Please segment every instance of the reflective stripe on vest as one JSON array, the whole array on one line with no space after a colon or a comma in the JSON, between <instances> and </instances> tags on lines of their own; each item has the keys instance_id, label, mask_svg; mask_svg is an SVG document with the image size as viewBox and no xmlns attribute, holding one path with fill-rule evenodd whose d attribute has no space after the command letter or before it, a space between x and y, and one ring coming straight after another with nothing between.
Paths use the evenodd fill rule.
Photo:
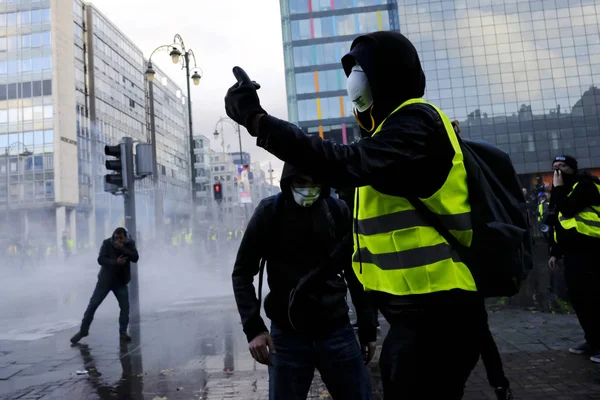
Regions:
<instances>
[{"instance_id":1,"label":"reflective stripe on vest","mask_svg":"<svg viewBox=\"0 0 600 400\"><path fill-rule=\"evenodd\" d=\"M574 229L580 234L596 238L600 238L600 206L596 205L585 208L573 217L571 218L565 218L560 212L558 215L559 222L564 230ZM568 196L569 198L574 191L578 184L576 182ZM600 193L600 184L594 183L597 189Z\"/></svg>"},{"instance_id":2,"label":"reflective stripe on vest","mask_svg":"<svg viewBox=\"0 0 600 400\"><path fill-rule=\"evenodd\" d=\"M358 278L367 290L374 290L397 295L424 294L455 289L477 291L475 281L466 265L460 261L458 254L453 251L445 239L420 215L406 198L384 194L369 186L357 188L355 196L355 206L357 217L354 222L354 244L353 267ZM431 197L420 199L427 207L438 215L439 219L460 242L467 246L471 246L472 236L471 209L468 199L467 174L463 162L463 154L450 120L441 110L433 106L442 119L454 151L451 170L445 182ZM391 115L408 105L418 103L428 104L422 99L411 99L402 104ZM374 132L374 135L381 131L385 121Z\"/></svg>"},{"instance_id":3,"label":"reflective stripe on vest","mask_svg":"<svg viewBox=\"0 0 600 400\"><path fill-rule=\"evenodd\" d=\"M544 213L544 204L542 201L538 206L538 222L542 222Z\"/></svg>"}]
</instances>

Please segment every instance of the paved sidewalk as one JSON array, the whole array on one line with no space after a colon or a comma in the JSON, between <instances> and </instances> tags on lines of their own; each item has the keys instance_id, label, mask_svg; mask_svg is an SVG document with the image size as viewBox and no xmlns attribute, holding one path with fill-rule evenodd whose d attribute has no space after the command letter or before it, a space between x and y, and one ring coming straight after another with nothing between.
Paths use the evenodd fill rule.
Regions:
<instances>
[{"instance_id":1,"label":"paved sidewalk","mask_svg":"<svg viewBox=\"0 0 600 400\"><path fill-rule=\"evenodd\" d=\"M234 399L255 400L268 398L268 376L266 367L256 364L249 356L246 343L231 298L192 299L161 309L141 321L141 338L126 346L119 346L115 318L95 321L90 334L81 345L71 347L68 341L74 330L55 331L52 336L30 341L0 341L0 399L12 400L17 399L150 399ZM514 388L516 399L536 399L559 400L600 399L600 366L591 363L585 358L568 354L567 348L581 339L581 332L574 315L556 315L506 309L490 313L490 322L504 360L506 372ZM469 380L465 400L493 399L493 393L487 384L483 368L479 364ZM328 399L328 394L319 379L315 379L309 399ZM376 399L382 399L377 364L373 362L371 367ZM76 375L76 370L88 370L87 375ZM382 334L387 330L384 323Z\"/></svg>"}]
</instances>

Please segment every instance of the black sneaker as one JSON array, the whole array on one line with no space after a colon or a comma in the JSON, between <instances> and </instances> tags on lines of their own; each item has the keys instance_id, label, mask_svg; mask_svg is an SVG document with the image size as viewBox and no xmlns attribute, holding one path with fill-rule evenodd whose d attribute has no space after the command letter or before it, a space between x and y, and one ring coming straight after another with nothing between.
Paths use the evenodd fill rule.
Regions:
<instances>
[{"instance_id":1,"label":"black sneaker","mask_svg":"<svg viewBox=\"0 0 600 400\"><path fill-rule=\"evenodd\" d=\"M70 340L72 344L77 344L83 337L87 337L89 333L85 333L80 331L76 333Z\"/></svg>"},{"instance_id":2,"label":"black sneaker","mask_svg":"<svg viewBox=\"0 0 600 400\"><path fill-rule=\"evenodd\" d=\"M512 392L510 388L496 388L495 391L496 396L498 400L514 400L514 398Z\"/></svg>"},{"instance_id":3,"label":"black sneaker","mask_svg":"<svg viewBox=\"0 0 600 400\"><path fill-rule=\"evenodd\" d=\"M120 335L120 340L124 342L131 342L132 340L132 338L125 332L121 332Z\"/></svg>"},{"instance_id":4,"label":"black sneaker","mask_svg":"<svg viewBox=\"0 0 600 400\"><path fill-rule=\"evenodd\" d=\"M594 353L595 353L595 349L589 344L586 342L584 342L575 347L569 348L569 352L572 354L579 355L590 355Z\"/></svg>"}]
</instances>

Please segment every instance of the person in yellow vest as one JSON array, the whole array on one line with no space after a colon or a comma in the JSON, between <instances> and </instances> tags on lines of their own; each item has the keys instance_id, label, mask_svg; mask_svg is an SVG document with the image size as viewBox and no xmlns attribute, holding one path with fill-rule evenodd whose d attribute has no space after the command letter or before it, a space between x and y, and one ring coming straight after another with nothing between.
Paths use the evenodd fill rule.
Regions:
<instances>
[{"instance_id":1,"label":"person in yellow vest","mask_svg":"<svg viewBox=\"0 0 600 400\"><path fill-rule=\"evenodd\" d=\"M185 234L185 241L188 246L192 246L193 244L193 232L190 231L189 233Z\"/></svg>"},{"instance_id":2,"label":"person in yellow vest","mask_svg":"<svg viewBox=\"0 0 600 400\"><path fill-rule=\"evenodd\" d=\"M600 291L600 269L598 263L598 248L600 248L600 179L585 173L578 173L578 164L576 158L565 155L556 157L553 163L554 176L551 196L549 225L553 225L554 235L551 247L549 265L551 269L555 269L559 259L564 258L565 278L569 297L585 335L585 342L569 349L570 353L589 356L592 362L600 363Z\"/></svg>"},{"instance_id":3,"label":"person in yellow vest","mask_svg":"<svg viewBox=\"0 0 600 400\"><path fill-rule=\"evenodd\" d=\"M225 108L229 117L246 127L249 133L257 138L257 144L278 158L301 169L314 179L334 187L355 188L353 268L359 280L391 326L381 352L380 365L385 399L462 399L466 382L479 357L486 320L483 302L470 271L444 238L408 200L417 198L439 217L457 239L467 247L472 241L471 207L468 198L467 174L459 141L448 117L438 108L422 99L425 88L425 77L416 49L406 37L396 32L376 32L359 37L353 41L350 52L341 59L347 78L347 90L364 139L350 144L335 143L316 135L307 135L301 128L267 114L261 106L257 91L260 87L238 66L233 71L238 82L229 89L225 98Z\"/></svg>"}]
</instances>

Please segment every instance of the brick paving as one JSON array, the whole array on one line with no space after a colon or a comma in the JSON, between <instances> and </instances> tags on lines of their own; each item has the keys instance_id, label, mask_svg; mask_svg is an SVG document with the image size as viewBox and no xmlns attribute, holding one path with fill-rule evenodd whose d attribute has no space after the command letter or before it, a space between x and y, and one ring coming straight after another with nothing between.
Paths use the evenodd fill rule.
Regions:
<instances>
[{"instance_id":1,"label":"brick paving","mask_svg":"<svg viewBox=\"0 0 600 400\"><path fill-rule=\"evenodd\" d=\"M97 321L92 328L92 335L84 341L87 345L72 347L67 343L72 331L58 332L52 337L26 342L0 341L0 399L75 399L169 399L235 399L256 400L268 398L268 376L266 368L253 362L248 353L245 340L231 310L218 313L214 309L225 310L225 306L214 307L199 306L179 311L171 309L143 320L141 346L132 344L125 349L119 347L115 331L115 321ZM504 309L490 314L490 323L503 357L506 372L518 399L576 400L585 399L600 399L600 365L593 364L584 357L569 355L568 347L581 340L581 332L574 315L555 315L522 310ZM465 400L494 399L493 391L489 388L482 365L478 365L469 378ZM317 374L309 398L314 400L330 398ZM376 359L370 366L376 399L382 399ZM88 369L88 375L76 375L75 370ZM387 329L383 323L382 338ZM228 320L224 315L232 315Z\"/></svg>"}]
</instances>

